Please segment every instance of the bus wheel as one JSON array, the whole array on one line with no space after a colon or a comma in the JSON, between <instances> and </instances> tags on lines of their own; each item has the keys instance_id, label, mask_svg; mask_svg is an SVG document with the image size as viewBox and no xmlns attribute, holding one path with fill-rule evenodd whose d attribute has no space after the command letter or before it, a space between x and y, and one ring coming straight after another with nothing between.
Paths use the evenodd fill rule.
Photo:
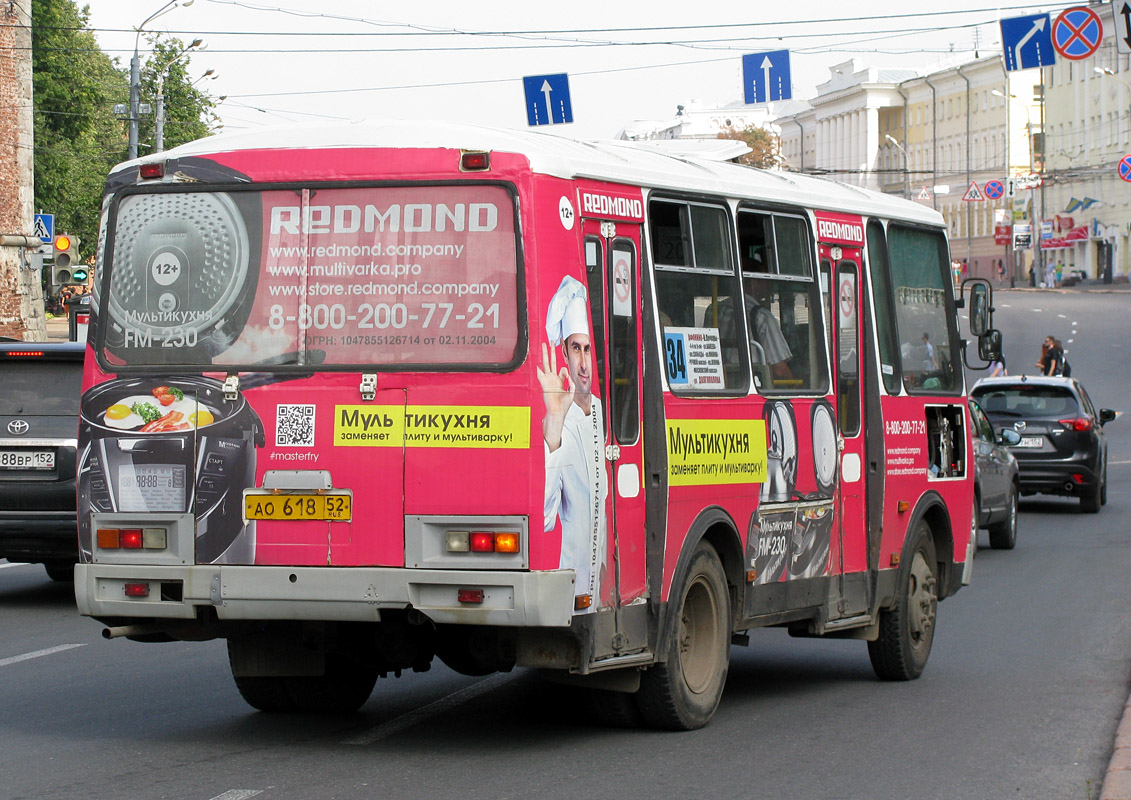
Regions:
<instances>
[{"instance_id":1,"label":"bus wheel","mask_svg":"<svg viewBox=\"0 0 1131 800\"><path fill-rule=\"evenodd\" d=\"M258 710L270 713L296 711L297 707L287 690L285 677L235 677L235 684L240 694L249 705Z\"/></svg>"},{"instance_id":2,"label":"bus wheel","mask_svg":"<svg viewBox=\"0 0 1131 800\"><path fill-rule=\"evenodd\" d=\"M644 722L635 694L598 689L582 688L579 694L579 702L586 718L603 726L613 728L640 728Z\"/></svg>"},{"instance_id":3,"label":"bus wheel","mask_svg":"<svg viewBox=\"0 0 1131 800\"><path fill-rule=\"evenodd\" d=\"M636 698L643 720L653 727L676 730L690 730L702 727L710 721L720 701L728 668L730 633L729 594L724 572L716 552L708 543L701 542L694 553L681 591L672 595L668 602L678 602L677 610L669 618L668 642L664 661L646 670L641 677L641 686Z\"/></svg>"},{"instance_id":4,"label":"bus wheel","mask_svg":"<svg viewBox=\"0 0 1131 800\"><path fill-rule=\"evenodd\" d=\"M285 676L236 676L233 669L234 681L239 692L247 703L260 711L269 712L344 713L358 709L369 698L377 678L377 669L335 653L327 653L324 675L311 677ZM228 638L229 659L233 664L241 658L240 648L255 648L256 642L237 638Z\"/></svg>"},{"instance_id":5,"label":"bus wheel","mask_svg":"<svg viewBox=\"0 0 1131 800\"><path fill-rule=\"evenodd\" d=\"M259 677L243 677L235 675L235 664L245 654L246 649L254 646L247 637L232 637L227 640L229 660L233 668L233 677L239 693L248 704L258 710L270 713L279 712L292 712L297 710L297 706L287 690L286 678L277 676Z\"/></svg>"},{"instance_id":6,"label":"bus wheel","mask_svg":"<svg viewBox=\"0 0 1131 800\"><path fill-rule=\"evenodd\" d=\"M370 697L378 676L377 668L356 661L337 653L327 653L326 658L326 668L323 676L311 677L287 677L287 687L299 710L304 712L332 714L353 712L362 706Z\"/></svg>"},{"instance_id":7,"label":"bus wheel","mask_svg":"<svg viewBox=\"0 0 1131 800\"><path fill-rule=\"evenodd\" d=\"M937 610L937 563L929 526L925 521L920 521L913 533L914 537L909 559L903 564L899 590L895 606L880 611L879 634L877 640L868 642L868 651L875 674L882 680L908 680L916 678L921 674L927 662L933 641Z\"/></svg>"}]
</instances>

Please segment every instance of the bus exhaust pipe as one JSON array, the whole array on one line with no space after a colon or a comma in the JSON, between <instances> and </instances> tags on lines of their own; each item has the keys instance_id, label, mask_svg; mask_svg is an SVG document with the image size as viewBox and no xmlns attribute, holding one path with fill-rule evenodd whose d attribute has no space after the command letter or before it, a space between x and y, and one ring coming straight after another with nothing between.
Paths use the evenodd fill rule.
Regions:
<instances>
[{"instance_id":1,"label":"bus exhaust pipe","mask_svg":"<svg viewBox=\"0 0 1131 800\"><path fill-rule=\"evenodd\" d=\"M168 637L168 631L165 625L139 624L103 628L101 633L104 639L110 640L118 638L149 637L159 636Z\"/></svg>"}]
</instances>

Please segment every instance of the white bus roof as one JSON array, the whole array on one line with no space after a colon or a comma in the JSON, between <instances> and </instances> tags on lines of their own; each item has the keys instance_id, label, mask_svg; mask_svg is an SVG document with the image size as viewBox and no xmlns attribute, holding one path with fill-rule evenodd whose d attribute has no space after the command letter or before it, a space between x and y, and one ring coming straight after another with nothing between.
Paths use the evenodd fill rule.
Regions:
<instances>
[{"instance_id":1,"label":"white bus roof","mask_svg":"<svg viewBox=\"0 0 1131 800\"><path fill-rule=\"evenodd\" d=\"M348 123L324 123L256 128L208 137L117 166L114 171L130 166L174 157L201 156L244 150L330 148L434 148L511 152L526 156L534 172L566 179L587 178L665 190L727 195L738 198L776 202L823 210L885 217L941 226L944 220L938 212L914 202L820 177L790 172L761 170L704 158L680 155L678 146L622 141L581 141L542 131L505 130L459 123L373 120Z\"/></svg>"}]
</instances>

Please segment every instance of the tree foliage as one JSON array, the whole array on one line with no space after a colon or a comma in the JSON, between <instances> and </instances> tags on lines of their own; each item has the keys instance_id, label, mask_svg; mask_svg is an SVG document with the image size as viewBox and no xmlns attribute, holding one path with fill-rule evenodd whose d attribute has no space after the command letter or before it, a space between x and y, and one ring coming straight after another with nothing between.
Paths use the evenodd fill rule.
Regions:
<instances>
[{"instance_id":1,"label":"tree foliage","mask_svg":"<svg viewBox=\"0 0 1131 800\"><path fill-rule=\"evenodd\" d=\"M114 165L128 158L128 120L114 115L114 104L129 104L129 69L102 52L89 26L89 8L78 9L73 0L36 0L32 5L32 56L35 137L34 200L36 212L55 213L56 230L80 237L79 254L85 258L94 252L98 233L105 177ZM141 72L140 99L156 108L157 84L160 75L165 101L164 145L166 149L207 135L215 121L213 99L193 87L189 74L190 56L184 53L185 44L171 37L150 34L146 40L151 49ZM139 156L153 152L153 115L139 117Z\"/></svg>"},{"instance_id":2,"label":"tree foliage","mask_svg":"<svg viewBox=\"0 0 1131 800\"><path fill-rule=\"evenodd\" d=\"M33 46L32 51L35 156L34 163L34 204L37 211L56 214L56 231L69 233L80 238L80 254L92 252L98 231L102 186L109 168L124 155L126 145L121 124L113 116L112 105L127 89L127 80L111 59L101 52L92 33L87 29L88 11L77 9L71 0L37 0L32 5Z\"/></svg>"},{"instance_id":3,"label":"tree foliage","mask_svg":"<svg viewBox=\"0 0 1131 800\"><path fill-rule=\"evenodd\" d=\"M770 168L776 166L779 143L778 137L771 132L755 125L750 125L740 129L729 127L718 134L718 138L742 141L750 147L752 151L736 159L738 163L761 168Z\"/></svg>"}]
</instances>

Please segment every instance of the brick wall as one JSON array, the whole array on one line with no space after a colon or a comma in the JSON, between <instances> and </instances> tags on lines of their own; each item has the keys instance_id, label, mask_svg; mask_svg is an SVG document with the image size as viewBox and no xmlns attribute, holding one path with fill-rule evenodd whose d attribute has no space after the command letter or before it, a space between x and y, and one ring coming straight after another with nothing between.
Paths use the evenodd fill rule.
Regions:
<instances>
[{"instance_id":1,"label":"brick wall","mask_svg":"<svg viewBox=\"0 0 1131 800\"><path fill-rule=\"evenodd\" d=\"M15 109L16 113L0 113L0 234L31 234L33 222L33 93L32 84L30 3L2 3L0 10L0 108ZM39 273L22 268L23 252L21 248L0 246L0 335L27 340L42 340L46 337L42 296Z\"/></svg>"}]
</instances>

